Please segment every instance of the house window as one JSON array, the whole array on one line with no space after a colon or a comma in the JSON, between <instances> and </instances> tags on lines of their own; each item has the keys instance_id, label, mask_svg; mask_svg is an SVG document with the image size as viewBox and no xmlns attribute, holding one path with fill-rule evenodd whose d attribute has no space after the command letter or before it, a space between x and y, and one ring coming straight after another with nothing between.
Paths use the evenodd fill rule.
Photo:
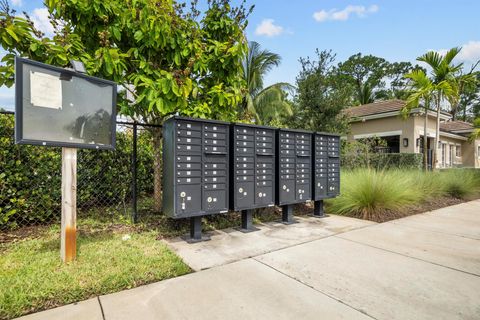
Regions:
<instances>
[{"instance_id":1,"label":"house window","mask_svg":"<svg viewBox=\"0 0 480 320\"><path fill-rule=\"evenodd\" d=\"M462 146L458 145L456 147L456 157L461 157L461 147Z\"/></svg>"}]
</instances>

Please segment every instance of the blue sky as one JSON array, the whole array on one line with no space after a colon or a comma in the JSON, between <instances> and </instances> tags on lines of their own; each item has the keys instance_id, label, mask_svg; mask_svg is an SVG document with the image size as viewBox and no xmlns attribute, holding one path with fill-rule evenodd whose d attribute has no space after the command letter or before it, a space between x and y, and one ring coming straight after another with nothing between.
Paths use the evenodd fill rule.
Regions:
<instances>
[{"instance_id":1,"label":"blue sky","mask_svg":"<svg viewBox=\"0 0 480 320\"><path fill-rule=\"evenodd\" d=\"M249 18L249 25L247 29L247 36L249 40L257 41L265 48L281 55L282 64L268 74L265 80L266 85L276 82L287 82L294 83L300 67L299 57L314 56L315 48L324 49L331 49L337 54L338 60L343 60L356 53L371 54L382 57L390 61L408 61L415 62L415 58L429 50L442 50L457 46L464 47L458 60L468 65L480 58L480 20L478 16L480 9L480 0L410 0L370 1L290 0L247 0L247 5L255 4L255 10ZM48 31L47 15L40 0L10 0L15 9L28 11L40 29ZM0 88L0 106L13 107L13 91Z\"/></svg>"}]
</instances>

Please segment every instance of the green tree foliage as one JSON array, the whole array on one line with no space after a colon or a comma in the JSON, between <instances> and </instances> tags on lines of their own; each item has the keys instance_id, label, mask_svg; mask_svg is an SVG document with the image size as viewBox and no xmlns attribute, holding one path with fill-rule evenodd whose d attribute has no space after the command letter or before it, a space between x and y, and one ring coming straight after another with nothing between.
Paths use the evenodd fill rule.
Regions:
<instances>
[{"instance_id":1,"label":"green tree foliage","mask_svg":"<svg viewBox=\"0 0 480 320\"><path fill-rule=\"evenodd\" d=\"M71 59L76 59L84 62L89 73L116 81L133 95L133 102L120 98L119 105L121 113L152 122L157 122L166 116L178 112L188 116L223 118L233 118L235 109L242 97L241 93L244 83L239 75L242 69L241 60L246 50L246 41L243 33L248 13L243 6L233 8L227 0L209 0L207 9L201 16L194 3L188 11L184 3L168 0L157 1L143 0L128 0L122 1L106 0L79 1L75 0L47 0L46 4L55 28L54 36L48 39L35 27L28 17L17 16L4 5L0 13L0 38L2 47L7 51L0 74L0 85L13 85L13 56L20 55L39 61L66 67Z\"/></svg>"},{"instance_id":2,"label":"green tree foliage","mask_svg":"<svg viewBox=\"0 0 480 320\"><path fill-rule=\"evenodd\" d=\"M373 102L376 100L382 100L395 98L403 100L406 96L406 82L402 75L416 69L421 69L418 65L414 66L409 62L395 62L391 63L383 58L370 55L363 55L358 53L348 58L347 60L338 64L338 73L345 83L353 88L354 92L354 100L356 104L365 104Z\"/></svg>"},{"instance_id":3,"label":"green tree foliage","mask_svg":"<svg viewBox=\"0 0 480 320\"><path fill-rule=\"evenodd\" d=\"M248 44L248 50L243 61L243 76L247 86L242 105L245 118L251 117L255 117L256 122L260 124L271 124L276 121L278 121L283 117L292 115L291 103L287 99L288 93L292 93L294 87L287 83L277 83L264 88L263 79L266 74L274 67L278 66L281 60L280 56L265 49L261 49L260 44L251 40Z\"/></svg>"},{"instance_id":4,"label":"green tree foliage","mask_svg":"<svg viewBox=\"0 0 480 320\"><path fill-rule=\"evenodd\" d=\"M47 38L37 29L29 18L16 15L4 1L0 14L0 44L8 52L2 60L4 64L0 66L0 85L12 86L14 71L14 56L18 55L63 67L68 65L70 59L81 60L85 64L89 74L116 81L124 90L118 101L118 108L122 114L151 123L162 123L167 116L177 113L184 115L203 118L235 119L238 104L242 101L245 82L241 76L242 60L247 48L244 32L249 12L242 3L239 7L230 6L230 0L208 0L208 8L202 13L196 8L196 0L187 10L185 2L170 0L93 0L89 1L67 0L46 0L45 4L50 14L50 20L56 29L52 38ZM153 131L155 180L155 210L161 211L161 130Z\"/></svg>"},{"instance_id":5,"label":"green tree foliage","mask_svg":"<svg viewBox=\"0 0 480 320\"><path fill-rule=\"evenodd\" d=\"M334 67L335 55L330 51L320 51L316 49L317 59L313 60L308 57L300 59L301 66L301 70L297 78L297 95L295 99L293 116L288 120L289 126L311 130L344 133L348 131L348 118L342 113L342 109L351 104L351 88L344 85L344 82L338 77Z\"/></svg>"}]
</instances>

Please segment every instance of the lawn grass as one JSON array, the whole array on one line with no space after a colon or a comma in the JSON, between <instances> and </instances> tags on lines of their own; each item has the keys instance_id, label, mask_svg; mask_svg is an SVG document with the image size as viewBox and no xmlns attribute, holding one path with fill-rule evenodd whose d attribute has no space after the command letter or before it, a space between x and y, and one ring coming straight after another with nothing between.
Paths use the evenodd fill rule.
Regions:
<instances>
[{"instance_id":1,"label":"lawn grass","mask_svg":"<svg viewBox=\"0 0 480 320\"><path fill-rule=\"evenodd\" d=\"M68 264L61 264L59 256L59 227L53 227L37 238L26 239L5 245L0 250L0 318L5 319L86 299L95 296L115 292L148 283L182 275L191 272L189 267L163 244L157 240L158 232L150 231L129 233L129 240L122 239L126 234L122 232L100 232L86 233L78 237L78 253L77 260Z\"/></svg>"}]
</instances>

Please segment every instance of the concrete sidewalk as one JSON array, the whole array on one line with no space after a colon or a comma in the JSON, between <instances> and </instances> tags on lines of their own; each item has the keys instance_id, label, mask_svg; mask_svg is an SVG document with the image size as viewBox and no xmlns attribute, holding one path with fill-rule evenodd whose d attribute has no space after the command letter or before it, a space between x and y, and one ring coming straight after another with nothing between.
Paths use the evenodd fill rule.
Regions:
<instances>
[{"instance_id":1,"label":"concrete sidewalk","mask_svg":"<svg viewBox=\"0 0 480 320\"><path fill-rule=\"evenodd\" d=\"M214 233L211 241L189 245L174 239L168 244L188 263L199 272L27 316L22 319L269 319L480 319L480 200L454 206L381 224L375 224L353 219L332 216L324 219L301 218L297 224L288 226L269 224L259 226L260 231L245 234L233 229Z\"/></svg>"}]
</instances>

